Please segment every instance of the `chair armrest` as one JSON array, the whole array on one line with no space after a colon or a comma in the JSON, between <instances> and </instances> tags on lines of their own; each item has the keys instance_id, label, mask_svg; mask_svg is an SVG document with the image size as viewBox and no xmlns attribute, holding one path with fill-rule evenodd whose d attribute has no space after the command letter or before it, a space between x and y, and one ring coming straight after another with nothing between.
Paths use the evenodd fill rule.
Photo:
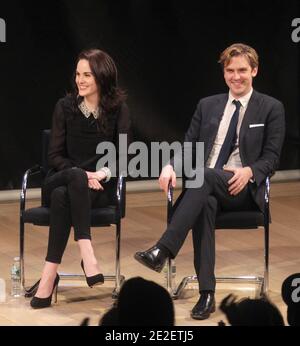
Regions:
<instances>
[{"instance_id":1,"label":"chair armrest","mask_svg":"<svg viewBox=\"0 0 300 346\"><path fill-rule=\"evenodd\" d=\"M269 204L270 192L270 177L268 176L265 181L265 201L267 205Z\"/></svg>"},{"instance_id":2,"label":"chair armrest","mask_svg":"<svg viewBox=\"0 0 300 346\"><path fill-rule=\"evenodd\" d=\"M38 165L36 165L26 171L23 177L21 190L20 195L20 214L22 217L22 214L25 209L26 196L27 186L29 176L39 173L41 173L42 169L42 167Z\"/></svg>"},{"instance_id":3,"label":"chair armrest","mask_svg":"<svg viewBox=\"0 0 300 346\"><path fill-rule=\"evenodd\" d=\"M169 224L170 222L172 213L171 213L173 205L173 189L172 182L170 182L168 186L167 199L167 223Z\"/></svg>"},{"instance_id":4,"label":"chair armrest","mask_svg":"<svg viewBox=\"0 0 300 346\"><path fill-rule=\"evenodd\" d=\"M120 219L121 218L125 215L125 187L126 181L125 183L125 178L121 173L118 178L117 185L116 198L117 196L117 208L119 215Z\"/></svg>"},{"instance_id":5,"label":"chair armrest","mask_svg":"<svg viewBox=\"0 0 300 346\"><path fill-rule=\"evenodd\" d=\"M268 221L268 223L271 223L270 206L269 207L270 195L270 176L268 176L265 181L265 194L264 192L265 204L264 213L266 218Z\"/></svg>"}]
</instances>

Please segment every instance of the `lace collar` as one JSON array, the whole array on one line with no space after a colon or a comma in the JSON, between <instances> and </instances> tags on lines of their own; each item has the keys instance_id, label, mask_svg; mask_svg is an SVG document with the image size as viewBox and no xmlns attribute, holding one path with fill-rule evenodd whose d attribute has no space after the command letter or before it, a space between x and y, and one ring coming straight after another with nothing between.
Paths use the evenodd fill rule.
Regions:
<instances>
[{"instance_id":1,"label":"lace collar","mask_svg":"<svg viewBox=\"0 0 300 346\"><path fill-rule=\"evenodd\" d=\"M91 114L92 114L95 119L99 119L98 118L100 114L99 106L96 110L92 111L90 111L87 107L84 101L82 101L78 106L79 108L86 118L89 118Z\"/></svg>"}]
</instances>

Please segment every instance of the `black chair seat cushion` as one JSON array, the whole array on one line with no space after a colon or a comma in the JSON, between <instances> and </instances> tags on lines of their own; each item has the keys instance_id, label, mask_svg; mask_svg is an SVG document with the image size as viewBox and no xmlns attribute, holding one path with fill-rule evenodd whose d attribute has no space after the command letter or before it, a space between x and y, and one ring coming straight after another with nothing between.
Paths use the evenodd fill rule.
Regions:
<instances>
[{"instance_id":1,"label":"black chair seat cushion","mask_svg":"<svg viewBox=\"0 0 300 346\"><path fill-rule=\"evenodd\" d=\"M221 212L217 214L216 225L216 229L247 229L256 228L259 226L264 226L264 214L259 211L240 211L238 212Z\"/></svg>"},{"instance_id":2,"label":"black chair seat cushion","mask_svg":"<svg viewBox=\"0 0 300 346\"><path fill-rule=\"evenodd\" d=\"M115 206L106 206L108 207L97 208L91 210L91 226L94 227L107 226L105 225L115 224L120 220L117 214L117 210ZM23 219L24 223L28 223L40 226L49 226L50 218L50 209L46 207L38 207L32 208L25 210L23 214Z\"/></svg>"}]
</instances>

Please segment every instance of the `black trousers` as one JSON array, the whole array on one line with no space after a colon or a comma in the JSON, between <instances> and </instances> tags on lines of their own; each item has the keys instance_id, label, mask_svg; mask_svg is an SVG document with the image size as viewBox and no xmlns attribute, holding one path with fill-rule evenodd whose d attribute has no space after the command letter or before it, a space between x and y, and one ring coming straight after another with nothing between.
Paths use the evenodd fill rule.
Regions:
<instances>
[{"instance_id":1,"label":"black trousers","mask_svg":"<svg viewBox=\"0 0 300 346\"><path fill-rule=\"evenodd\" d=\"M252 210L256 210L257 207L249 191L248 185L236 196L230 195L228 191L229 186L228 181L234 174L223 170L204 168L204 184L199 188L194 188L184 189L174 205L174 211L170 222L166 230L158 242L167 248L175 258L183 244L187 236L190 229L192 229L194 253L194 265L199 284L199 290L215 290L216 281L214 273L215 261L215 221L218 210L231 211Z\"/></svg>"},{"instance_id":2,"label":"black trousers","mask_svg":"<svg viewBox=\"0 0 300 346\"><path fill-rule=\"evenodd\" d=\"M99 191L91 190L88 186L88 180L85 170L78 168L71 168L54 173L46 178L42 190L42 195L43 205L50 206L50 224L49 231L48 248L46 257L46 261L54 263L60 263L67 244L72 225L74 229L74 238L76 241L80 239L91 239L90 228L90 211L92 207L102 207L108 205L110 197L108 191Z\"/></svg>"}]
</instances>

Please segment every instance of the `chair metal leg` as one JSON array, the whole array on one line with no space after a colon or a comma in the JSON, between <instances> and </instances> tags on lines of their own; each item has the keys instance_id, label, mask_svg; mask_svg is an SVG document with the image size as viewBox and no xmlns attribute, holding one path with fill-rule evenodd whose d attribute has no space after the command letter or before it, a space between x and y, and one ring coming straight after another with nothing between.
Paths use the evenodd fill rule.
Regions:
<instances>
[{"instance_id":1,"label":"chair metal leg","mask_svg":"<svg viewBox=\"0 0 300 346\"><path fill-rule=\"evenodd\" d=\"M188 276L184 277L177 287L173 290L172 297L174 299L179 299L184 290L187 285L187 284L192 283L198 283L198 280L196 275L190 275L192 276Z\"/></svg>"},{"instance_id":2,"label":"chair metal leg","mask_svg":"<svg viewBox=\"0 0 300 346\"><path fill-rule=\"evenodd\" d=\"M170 258L168 258L167 263L167 274L166 272L167 278L167 286L166 288L169 293L171 296L171 297L175 299L174 292L174 283L172 269L174 264L175 266L175 260Z\"/></svg>"},{"instance_id":3,"label":"chair metal leg","mask_svg":"<svg viewBox=\"0 0 300 346\"><path fill-rule=\"evenodd\" d=\"M125 277L120 275L120 246L121 228L121 224L119 221L116 225L116 250L115 269L115 288L112 294L112 298L117 298L122 284L125 278L123 278Z\"/></svg>"},{"instance_id":4,"label":"chair metal leg","mask_svg":"<svg viewBox=\"0 0 300 346\"><path fill-rule=\"evenodd\" d=\"M24 294L30 292L30 288L26 288L25 275L25 224L21 215L20 220L20 229L19 240L20 250L19 248L20 253L19 258L20 256L20 274L21 288Z\"/></svg>"},{"instance_id":5,"label":"chair metal leg","mask_svg":"<svg viewBox=\"0 0 300 346\"><path fill-rule=\"evenodd\" d=\"M20 232L19 236L20 254L20 268L21 286L24 291L25 289L25 279L24 260L24 239L25 227L22 216L20 218Z\"/></svg>"},{"instance_id":6,"label":"chair metal leg","mask_svg":"<svg viewBox=\"0 0 300 346\"><path fill-rule=\"evenodd\" d=\"M264 260L265 258L264 265L265 263L264 270L264 279L263 290L263 294L265 294L268 292L269 284L269 221L267 220L264 227L264 248L265 246L264 253Z\"/></svg>"},{"instance_id":7,"label":"chair metal leg","mask_svg":"<svg viewBox=\"0 0 300 346\"><path fill-rule=\"evenodd\" d=\"M174 292L174 286L172 268L174 264L175 266L175 260L170 258L168 258L167 263L167 274L166 272L167 278L167 287L166 287L171 297L175 299ZM168 187L167 202L167 224L169 225L171 221L172 214L173 196L173 188L171 183L170 182Z\"/></svg>"}]
</instances>

